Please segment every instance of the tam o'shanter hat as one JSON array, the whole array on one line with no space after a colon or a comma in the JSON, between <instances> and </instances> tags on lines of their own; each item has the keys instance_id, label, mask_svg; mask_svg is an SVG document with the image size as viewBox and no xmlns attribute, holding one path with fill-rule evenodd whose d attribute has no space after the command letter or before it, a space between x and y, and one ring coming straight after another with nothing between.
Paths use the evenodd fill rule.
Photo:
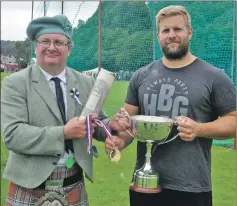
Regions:
<instances>
[{"instance_id":1,"label":"tam o'shanter hat","mask_svg":"<svg viewBox=\"0 0 237 206\"><path fill-rule=\"evenodd\" d=\"M29 24L26 30L26 32L28 37L31 41L35 41L40 35L45 34L60 34L64 35L70 39L71 39L72 35L72 25L68 19L65 15L55 15L57 16L49 17L40 17L36 19L33 19Z\"/></svg>"}]
</instances>

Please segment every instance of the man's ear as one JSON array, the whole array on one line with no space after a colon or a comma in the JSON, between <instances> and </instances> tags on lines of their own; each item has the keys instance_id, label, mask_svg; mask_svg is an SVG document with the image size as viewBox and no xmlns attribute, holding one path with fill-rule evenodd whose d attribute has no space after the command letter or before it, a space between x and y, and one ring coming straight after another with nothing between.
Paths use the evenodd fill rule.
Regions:
<instances>
[{"instance_id":1,"label":"man's ear","mask_svg":"<svg viewBox=\"0 0 237 206\"><path fill-rule=\"evenodd\" d=\"M193 32L192 28L190 28L189 31L189 40L191 40Z\"/></svg>"},{"instance_id":2,"label":"man's ear","mask_svg":"<svg viewBox=\"0 0 237 206\"><path fill-rule=\"evenodd\" d=\"M71 46L68 51L68 55L67 56L69 57L72 49Z\"/></svg>"},{"instance_id":3,"label":"man's ear","mask_svg":"<svg viewBox=\"0 0 237 206\"><path fill-rule=\"evenodd\" d=\"M156 35L159 42L160 37L159 32L156 33Z\"/></svg>"},{"instance_id":4,"label":"man's ear","mask_svg":"<svg viewBox=\"0 0 237 206\"><path fill-rule=\"evenodd\" d=\"M35 42L34 44L34 53L37 54L36 49L37 46Z\"/></svg>"}]
</instances>

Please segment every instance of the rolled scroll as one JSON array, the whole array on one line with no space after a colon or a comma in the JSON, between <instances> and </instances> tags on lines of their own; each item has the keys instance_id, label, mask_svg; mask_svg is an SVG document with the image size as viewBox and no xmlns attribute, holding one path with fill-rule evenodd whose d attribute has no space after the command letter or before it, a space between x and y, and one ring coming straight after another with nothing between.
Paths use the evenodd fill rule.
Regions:
<instances>
[{"instance_id":1,"label":"rolled scroll","mask_svg":"<svg viewBox=\"0 0 237 206\"><path fill-rule=\"evenodd\" d=\"M115 78L115 73L108 71L104 69L101 69L96 79L93 87L90 94L88 99L83 109L81 114L82 116L86 116L89 114L96 114L98 115L102 109L108 93L112 86L112 84Z\"/></svg>"}]
</instances>

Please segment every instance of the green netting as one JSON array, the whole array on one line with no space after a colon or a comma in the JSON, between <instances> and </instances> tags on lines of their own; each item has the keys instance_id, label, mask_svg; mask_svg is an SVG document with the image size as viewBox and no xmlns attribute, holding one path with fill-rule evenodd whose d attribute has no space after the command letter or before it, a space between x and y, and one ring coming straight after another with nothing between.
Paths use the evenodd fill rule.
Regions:
<instances>
[{"instance_id":1,"label":"green netting","mask_svg":"<svg viewBox=\"0 0 237 206\"><path fill-rule=\"evenodd\" d=\"M191 42L191 50L194 55L199 57L214 65L223 71L231 78L236 86L236 43L235 2L233 1L218 2L210 1L191 1L178 1L155 2L153 1L148 3L148 6L151 14L152 20L154 41L155 45L155 59L159 59L162 55L156 36L155 21L155 17L159 10L165 6L174 5L184 5L190 14L192 21L192 26L194 31L193 36Z\"/></svg>"},{"instance_id":2,"label":"green netting","mask_svg":"<svg viewBox=\"0 0 237 206\"><path fill-rule=\"evenodd\" d=\"M102 1L99 8L99 1L94 1L90 2L86 1L47 1L43 2L34 2L33 19L44 15L50 16L62 13L66 15L73 25L74 29L73 34L73 39L75 45L67 62L68 66L80 71L90 70L98 67L98 65L106 69L117 73L117 80L129 80L133 72L139 68L162 56L156 36L155 16L161 8L170 5L182 5L186 7L190 14L192 19L193 35L191 42L191 52L195 55L205 60L219 68L229 76L236 86L236 42L235 1L135 1ZM223 145L225 142L218 141L214 141L214 145ZM233 141L227 143L233 145ZM100 30L102 35L98 35ZM31 57L35 57L33 52Z\"/></svg>"},{"instance_id":3,"label":"green netting","mask_svg":"<svg viewBox=\"0 0 237 206\"><path fill-rule=\"evenodd\" d=\"M230 147L234 147L234 141L222 141L214 140L213 143L213 145L218 146Z\"/></svg>"},{"instance_id":4,"label":"green netting","mask_svg":"<svg viewBox=\"0 0 237 206\"><path fill-rule=\"evenodd\" d=\"M129 80L133 72L138 68L147 64L153 60L153 47L152 24L148 8L143 2L102 2L101 13L101 55L98 55L99 47L99 38L98 34L99 30L99 24L100 12L98 9L95 13L87 22L83 22L78 28L74 30L73 40L77 46L73 50L68 62L70 66L80 71L96 68L100 62L101 67L117 73L117 79L122 80Z\"/></svg>"},{"instance_id":5,"label":"green netting","mask_svg":"<svg viewBox=\"0 0 237 206\"><path fill-rule=\"evenodd\" d=\"M62 13L66 15L72 23L74 28L73 34L73 38L75 45L68 60L68 66L80 71L84 71L94 69L99 65L106 69L117 73L117 80L129 80L133 72L139 68L162 56L156 36L155 16L161 8L170 5L182 5L186 7L190 14L192 19L193 35L191 42L191 52L195 55L205 60L219 68L229 76L236 86L236 42L235 1L151 1L103 1L98 8L99 1L87 2L89 1L65 1L61 2L57 1L48 1L44 2L34 2L33 18L46 15L50 16ZM214 141L214 145L223 145L225 142L218 141ZM233 140L227 143L233 145ZM98 43L101 42L101 50ZM101 35L97 34L101 31ZM34 51L32 55L34 58Z\"/></svg>"},{"instance_id":6,"label":"green netting","mask_svg":"<svg viewBox=\"0 0 237 206\"><path fill-rule=\"evenodd\" d=\"M119 79L124 80L129 80L133 72L139 68L149 63L153 60L153 48L152 25L148 7L143 1L138 2L119 2L111 4L110 2L103 3L102 18L102 53L101 57L102 67L117 72Z\"/></svg>"},{"instance_id":7,"label":"green netting","mask_svg":"<svg viewBox=\"0 0 237 206\"><path fill-rule=\"evenodd\" d=\"M99 1L88 2L88 1L46 1L44 2L34 2L33 18L46 15L47 16L63 13L67 16L72 23L74 28L73 38L75 45L68 60L68 66L80 71L84 71L96 68L99 65L106 69L117 73L117 79L122 80L129 80L133 72L139 68L162 56L156 37L155 17L159 9L172 4L177 4L185 6L191 15L192 21L192 26L194 30L191 42L191 50L193 54L205 60L219 68L227 74L236 85L236 45L235 6L236 2L232 1L139 1L103 1L101 4L101 16L98 8ZM101 18L101 27L99 27L99 20ZM99 28L102 36L98 36ZM101 47L98 46L101 41Z\"/></svg>"}]
</instances>

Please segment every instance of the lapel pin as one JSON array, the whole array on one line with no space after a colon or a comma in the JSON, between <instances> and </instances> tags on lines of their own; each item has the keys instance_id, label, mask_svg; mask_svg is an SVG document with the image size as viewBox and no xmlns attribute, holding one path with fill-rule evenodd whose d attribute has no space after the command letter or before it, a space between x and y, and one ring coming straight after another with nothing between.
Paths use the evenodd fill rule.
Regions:
<instances>
[{"instance_id":1,"label":"lapel pin","mask_svg":"<svg viewBox=\"0 0 237 206\"><path fill-rule=\"evenodd\" d=\"M72 88L70 91L70 95L76 102L77 103L80 105L82 105L82 104L79 99L79 92L76 88Z\"/></svg>"}]
</instances>

